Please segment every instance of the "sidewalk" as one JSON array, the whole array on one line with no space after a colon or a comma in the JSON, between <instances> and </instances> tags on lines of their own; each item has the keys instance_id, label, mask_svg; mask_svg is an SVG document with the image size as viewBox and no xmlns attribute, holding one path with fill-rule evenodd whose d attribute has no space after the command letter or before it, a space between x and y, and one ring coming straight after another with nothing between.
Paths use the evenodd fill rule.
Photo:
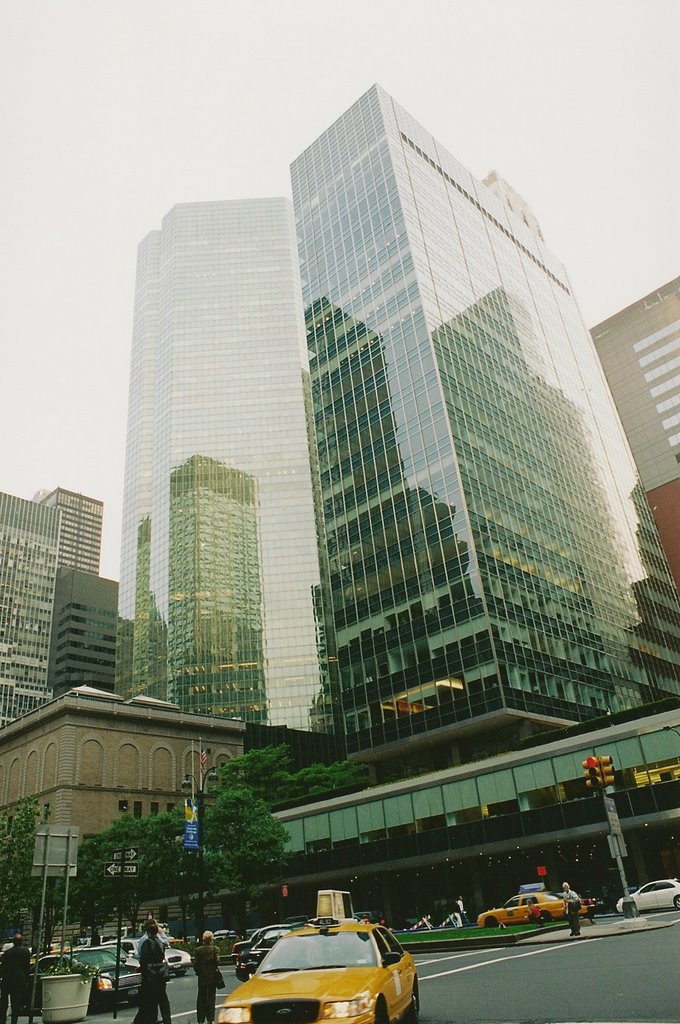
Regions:
<instances>
[{"instance_id":1,"label":"sidewalk","mask_svg":"<svg viewBox=\"0 0 680 1024\"><path fill-rule=\"evenodd\" d=\"M673 926L672 922L656 920L654 917L648 918L642 916L634 919L615 918L600 922L581 921L581 932L580 939L592 939L659 929ZM538 928L535 932L517 939L517 945L580 941L570 935L566 925L564 929L551 928L548 932Z\"/></svg>"}]
</instances>

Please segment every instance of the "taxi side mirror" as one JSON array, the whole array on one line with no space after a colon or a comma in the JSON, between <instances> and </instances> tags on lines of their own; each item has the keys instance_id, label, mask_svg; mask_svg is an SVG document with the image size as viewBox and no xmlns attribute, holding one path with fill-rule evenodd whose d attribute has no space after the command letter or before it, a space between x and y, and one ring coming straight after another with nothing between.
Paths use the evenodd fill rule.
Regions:
<instances>
[{"instance_id":1,"label":"taxi side mirror","mask_svg":"<svg viewBox=\"0 0 680 1024\"><path fill-rule=\"evenodd\" d=\"M396 951L390 951L384 955L382 959L382 966L385 968L397 965L401 959L401 954Z\"/></svg>"}]
</instances>

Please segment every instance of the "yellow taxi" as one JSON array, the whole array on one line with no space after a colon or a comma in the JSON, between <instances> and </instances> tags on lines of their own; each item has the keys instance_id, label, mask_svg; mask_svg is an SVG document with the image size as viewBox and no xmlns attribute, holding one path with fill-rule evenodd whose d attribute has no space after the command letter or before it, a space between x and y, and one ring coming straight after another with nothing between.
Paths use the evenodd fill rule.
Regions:
<instances>
[{"instance_id":1,"label":"yellow taxi","mask_svg":"<svg viewBox=\"0 0 680 1024\"><path fill-rule=\"evenodd\" d=\"M528 906L534 902L538 904L540 910L541 918L544 922L566 918L563 898L562 894L548 891L531 892L521 893L508 900L502 907L489 910L479 914L477 921L478 927L498 927L502 925L527 923L529 919ZM588 913L588 907L582 902L580 913L585 917Z\"/></svg>"},{"instance_id":2,"label":"yellow taxi","mask_svg":"<svg viewBox=\"0 0 680 1024\"><path fill-rule=\"evenodd\" d=\"M314 1022L351 1020L351 1024L418 1024L418 981L413 957L405 952L388 928L375 924L327 917L316 919L303 928L283 934L264 958L254 974L228 996L218 1015L218 1024L267 1024L274 1021L284 1021L288 1024L310 1024Z\"/></svg>"}]
</instances>

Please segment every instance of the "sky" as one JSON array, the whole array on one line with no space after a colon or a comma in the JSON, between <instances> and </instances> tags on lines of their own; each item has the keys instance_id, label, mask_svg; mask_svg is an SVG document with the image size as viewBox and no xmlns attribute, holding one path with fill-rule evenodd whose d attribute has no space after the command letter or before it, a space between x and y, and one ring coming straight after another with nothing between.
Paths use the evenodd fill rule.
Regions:
<instances>
[{"instance_id":1,"label":"sky","mask_svg":"<svg viewBox=\"0 0 680 1024\"><path fill-rule=\"evenodd\" d=\"M680 66L677 56L680 3L673 0L240 0L0 0L0 345L2 449L0 491L30 499L39 488L61 486L105 501L101 575L118 579L130 347L137 245L175 203L290 194L289 163L376 81L480 179L494 168L524 197L540 221L547 244L566 266L588 328L680 275L680 202L678 198Z\"/></svg>"}]
</instances>

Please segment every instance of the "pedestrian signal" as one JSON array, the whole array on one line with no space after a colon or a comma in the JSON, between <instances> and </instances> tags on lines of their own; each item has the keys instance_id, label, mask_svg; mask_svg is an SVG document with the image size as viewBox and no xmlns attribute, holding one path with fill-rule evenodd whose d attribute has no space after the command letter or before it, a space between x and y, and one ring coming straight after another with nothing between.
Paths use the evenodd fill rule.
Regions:
<instances>
[{"instance_id":1,"label":"pedestrian signal","mask_svg":"<svg viewBox=\"0 0 680 1024\"><path fill-rule=\"evenodd\" d=\"M602 781L599 758L591 756L582 761L582 766L584 770L584 775L586 782L586 786L590 789L598 789L602 788Z\"/></svg>"},{"instance_id":2,"label":"pedestrian signal","mask_svg":"<svg viewBox=\"0 0 680 1024\"><path fill-rule=\"evenodd\" d=\"M607 756L598 757L600 774L603 788L614 784L615 778L615 771L611 757Z\"/></svg>"}]
</instances>

